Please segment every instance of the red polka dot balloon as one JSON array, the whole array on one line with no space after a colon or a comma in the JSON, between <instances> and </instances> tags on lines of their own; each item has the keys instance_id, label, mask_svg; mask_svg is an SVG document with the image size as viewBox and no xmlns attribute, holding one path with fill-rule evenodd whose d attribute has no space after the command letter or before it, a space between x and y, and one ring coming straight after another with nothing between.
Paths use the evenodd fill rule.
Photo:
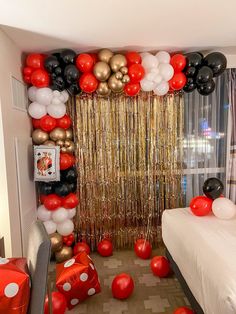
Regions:
<instances>
[{"instance_id":1,"label":"red polka dot balloon","mask_svg":"<svg viewBox=\"0 0 236 314\"><path fill-rule=\"evenodd\" d=\"M132 293L134 289L134 283L132 278L129 274L123 273L121 273L114 278L112 284L112 293L114 298L121 299L127 299Z\"/></svg>"}]
</instances>

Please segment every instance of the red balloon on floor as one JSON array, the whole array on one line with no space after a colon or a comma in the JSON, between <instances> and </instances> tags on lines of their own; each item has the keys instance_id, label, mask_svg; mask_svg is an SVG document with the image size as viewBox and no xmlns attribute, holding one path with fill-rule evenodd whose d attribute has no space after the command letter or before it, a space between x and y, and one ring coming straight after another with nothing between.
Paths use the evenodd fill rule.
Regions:
<instances>
[{"instance_id":1,"label":"red balloon on floor","mask_svg":"<svg viewBox=\"0 0 236 314\"><path fill-rule=\"evenodd\" d=\"M169 262L166 257L162 256L156 256L154 257L153 257L150 264L151 268L152 271L154 275L159 277L161 278L165 277L169 274L170 270L170 267Z\"/></svg>"},{"instance_id":2,"label":"red balloon on floor","mask_svg":"<svg viewBox=\"0 0 236 314\"><path fill-rule=\"evenodd\" d=\"M152 251L152 247L149 241L148 241L144 239L138 239L135 243L134 249L137 256L143 259L149 259L151 255Z\"/></svg>"},{"instance_id":3,"label":"red balloon on floor","mask_svg":"<svg viewBox=\"0 0 236 314\"><path fill-rule=\"evenodd\" d=\"M59 292L52 292L52 313L55 314L64 314L66 310L67 306L66 300L63 294ZM48 314L50 313L48 296L46 296L44 308L44 314Z\"/></svg>"},{"instance_id":4,"label":"red balloon on floor","mask_svg":"<svg viewBox=\"0 0 236 314\"><path fill-rule=\"evenodd\" d=\"M45 195L44 202L44 206L49 210L55 210L61 206L62 202L62 200L58 195L54 194L50 194L46 196Z\"/></svg>"},{"instance_id":5,"label":"red balloon on floor","mask_svg":"<svg viewBox=\"0 0 236 314\"><path fill-rule=\"evenodd\" d=\"M90 253L90 248L87 243L83 242L78 242L74 247L73 251L74 255L77 255L78 253L85 252L88 256Z\"/></svg>"},{"instance_id":6,"label":"red balloon on floor","mask_svg":"<svg viewBox=\"0 0 236 314\"><path fill-rule=\"evenodd\" d=\"M121 299L125 299L129 297L132 293L134 289L134 283L132 278L129 274L123 273L121 273L114 278L112 284L112 293L114 298Z\"/></svg>"},{"instance_id":7,"label":"red balloon on floor","mask_svg":"<svg viewBox=\"0 0 236 314\"><path fill-rule=\"evenodd\" d=\"M40 127L43 131L48 132L52 131L56 126L56 119L50 116L50 115L47 115L43 116L40 120L39 125Z\"/></svg>"},{"instance_id":8,"label":"red balloon on floor","mask_svg":"<svg viewBox=\"0 0 236 314\"><path fill-rule=\"evenodd\" d=\"M190 309L186 307L180 307L174 311L173 314L194 314L194 312Z\"/></svg>"},{"instance_id":9,"label":"red balloon on floor","mask_svg":"<svg viewBox=\"0 0 236 314\"><path fill-rule=\"evenodd\" d=\"M192 199L190 203L190 207L194 215L199 216L203 216L207 215L211 212L212 208L212 206L213 200L204 196L197 196Z\"/></svg>"},{"instance_id":10,"label":"red balloon on floor","mask_svg":"<svg viewBox=\"0 0 236 314\"><path fill-rule=\"evenodd\" d=\"M79 203L79 201L77 195L73 193L68 194L66 197L63 198L62 205L64 208L69 209L75 208Z\"/></svg>"},{"instance_id":11,"label":"red balloon on floor","mask_svg":"<svg viewBox=\"0 0 236 314\"><path fill-rule=\"evenodd\" d=\"M106 239L103 240L98 243L97 250L100 255L104 257L107 257L112 255L113 253L113 246L111 242L112 241L110 241Z\"/></svg>"}]
</instances>

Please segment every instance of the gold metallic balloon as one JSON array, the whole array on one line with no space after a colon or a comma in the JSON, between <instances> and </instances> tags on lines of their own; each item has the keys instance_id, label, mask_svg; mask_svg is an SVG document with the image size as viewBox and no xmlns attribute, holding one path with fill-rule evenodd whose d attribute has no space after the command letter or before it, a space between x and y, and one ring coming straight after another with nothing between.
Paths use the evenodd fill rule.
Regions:
<instances>
[{"instance_id":1,"label":"gold metallic balloon","mask_svg":"<svg viewBox=\"0 0 236 314\"><path fill-rule=\"evenodd\" d=\"M111 50L107 49L103 49L99 51L98 56L99 61L103 61L104 62L109 63L109 62L113 55L113 52Z\"/></svg>"},{"instance_id":2,"label":"gold metallic balloon","mask_svg":"<svg viewBox=\"0 0 236 314\"><path fill-rule=\"evenodd\" d=\"M123 74L119 71L118 72L117 71L115 75L116 79L121 80L123 78Z\"/></svg>"},{"instance_id":3,"label":"gold metallic balloon","mask_svg":"<svg viewBox=\"0 0 236 314\"><path fill-rule=\"evenodd\" d=\"M67 148L63 146L63 147L60 148L60 151L63 153L67 153Z\"/></svg>"},{"instance_id":4,"label":"gold metallic balloon","mask_svg":"<svg viewBox=\"0 0 236 314\"><path fill-rule=\"evenodd\" d=\"M51 245L51 249L52 253L56 252L61 250L63 246L63 242L62 237L61 235L57 233L54 233L50 235Z\"/></svg>"},{"instance_id":5,"label":"gold metallic balloon","mask_svg":"<svg viewBox=\"0 0 236 314\"><path fill-rule=\"evenodd\" d=\"M61 128L58 128L58 127L54 129L50 132L50 138L55 141L60 140L65 140L66 136L66 132L65 129Z\"/></svg>"},{"instance_id":6,"label":"gold metallic balloon","mask_svg":"<svg viewBox=\"0 0 236 314\"><path fill-rule=\"evenodd\" d=\"M48 140L44 142L43 145L50 146L54 146L57 144L55 142L51 140Z\"/></svg>"},{"instance_id":7,"label":"gold metallic balloon","mask_svg":"<svg viewBox=\"0 0 236 314\"><path fill-rule=\"evenodd\" d=\"M122 91L123 89L123 85L122 81L117 79L115 76L115 74L111 75L111 76L108 81L108 85L111 90L116 93L118 93Z\"/></svg>"},{"instance_id":8,"label":"gold metallic balloon","mask_svg":"<svg viewBox=\"0 0 236 314\"><path fill-rule=\"evenodd\" d=\"M111 58L109 63L110 63L111 68L113 72L116 72L120 70L121 68L126 66L127 65L127 61L124 55L120 54L117 54L115 55Z\"/></svg>"},{"instance_id":9,"label":"gold metallic balloon","mask_svg":"<svg viewBox=\"0 0 236 314\"><path fill-rule=\"evenodd\" d=\"M104 96L108 96L111 92L110 88L109 87L107 82L100 82L96 91L98 95Z\"/></svg>"},{"instance_id":10,"label":"gold metallic balloon","mask_svg":"<svg viewBox=\"0 0 236 314\"><path fill-rule=\"evenodd\" d=\"M125 83L129 83L130 81L130 77L128 75L124 75L122 79L122 81L125 85Z\"/></svg>"},{"instance_id":11,"label":"gold metallic balloon","mask_svg":"<svg viewBox=\"0 0 236 314\"><path fill-rule=\"evenodd\" d=\"M105 62L99 61L101 62L97 62L94 67L93 72L95 76L98 80L103 82L107 80L109 77L111 73L111 70L109 65Z\"/></svg>"},{"instance_id":12,"label":"gold metallic balloon","mask_svg":"<svg viewBox=\"0 0 236 314\"><path fill-rule=\"evenodd\" d=\"M121 67L120 70L120 72L124 75L128 73L128 68L126 67Z\"/></svg>"},{"instance_id":13,"label":"gold metallic balloon","mask_svg":"<svg viewBox=\"0 0 236 314\"><path fill-rule=\"evenodd\" d=\"M40 129L35 129L32 134L32 137L34 144L38 144L38 145L42 144L49 139L49 137L48 133L43 131Z\"/></svg>"},{"instance_id":14,"label":"gold metallic balloon","mask_svg":"<svg viewBox=\"0 0 236 314\"><path fill-rule=\"evenodd\" d=\"M66 140L65 142L66 152L69 153L73 153L75 149L75 145L73 141L69 140Z\"/></svg>"},{"instance_id":15,"label":"gold metallic balloon","mask_svg":"<svg viewBox=\"0 0 236 314\"><path fill-rule=\"evenodd\" d=\"M71 128L65 130L66 134L66 139L73 139L73 132Z\"/></svg>"},{"instance_id":16,"label":"gold metallic balloon","mask_svg":"<svg viewBox=\"0 0 236 314\"><path fill-rule=\"evenodd\" d=\"M56 145L62 147L64 146L64 141L59 139L59 140L56 141Z\"/></svg>"},{"instance_id":17,"label":"gold metallic balloon","mask_svg":"<svg viewBox=\"0 0 236 314\"><path fill-rule=\"evenodd\" d=\"M71 247L63 246L61 250L55 253L55 258L57 263L61 263L69 259L73 256L73 252Z\"/></svg>"}]
</instances>

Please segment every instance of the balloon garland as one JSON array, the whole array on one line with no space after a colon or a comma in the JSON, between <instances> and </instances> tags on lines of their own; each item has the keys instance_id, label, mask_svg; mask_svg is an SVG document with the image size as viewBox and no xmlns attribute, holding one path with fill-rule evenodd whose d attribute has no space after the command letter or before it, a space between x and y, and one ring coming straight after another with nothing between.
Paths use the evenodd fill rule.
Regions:
<instances>
[{"instance_id":1,"label":"balloon garland","mask_svg":"<svg viewBox=\"0 0 236 314\"><path fill-rule=\"evenodd\" d=\"M124 92L127 96L136 96L140 90L147 92L152 92L159 96L163 96L170 92L179 91L181 90L187 93L191 92L196 89L202 95L206 96L212 93L215 88L214 78L222 74L226 68L227 64L226 56L219 52L214 52L204 56L199 52L184 54L179 53L171 55L165 51L159 51L156 55L146 52L140 54L134 51L127 52L126 54L114 53L108 49L103 49L96 53L90 53L76 54L76 52L70 49L65 49L47 56L42 54L32 53L27 56L25 66L23 69L23 76L26 83L33 85L32 91L28 93L34 95L34 88L46 88L42 91L38 93L37 99L30 97L32 102L30 112L35 119L39 119L48 114L52 117L57 118L64 116L65 110L63 97L66 89L70 95L76 95L82 92L90 94L95 92L100 96L107 97L112 93L120 93ZM48 118L49 124L53 123ZM50 86L51 93L48 91Z\"/></svg>"}]
</instances>

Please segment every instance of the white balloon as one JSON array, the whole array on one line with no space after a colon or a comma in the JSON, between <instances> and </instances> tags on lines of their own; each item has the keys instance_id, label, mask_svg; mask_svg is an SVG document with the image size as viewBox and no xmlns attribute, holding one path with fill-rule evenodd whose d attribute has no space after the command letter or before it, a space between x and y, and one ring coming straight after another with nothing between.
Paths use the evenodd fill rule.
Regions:
<instances>
[{"instance_id":1,"label":"white balloon","mask_svg":"<svg viewBox=\"0 0 236 314\"><path fill-rule=\"evenodd\" d=\"M156 85L154 81L149 81L148 79L144 79L140 81L141 88L142 90L148 92L148 91L152 91Z\"/></svg>"},{"instance_id":2,"label":"white balloon","mask_svg":"<svg viewBox=\"0 0 236 314\"><path fill-rule=\"evenodd\" d=\"M37 210L37 218L42 221L47 221L51 219L51 211L50 211L47 209L46 209L44 205L40 205Z\"/></svg>"},{"instance_id":3,"label":"white balloon","mask_svg":"<svg viewBox=\"0 0 236 314\"><path fill-rule=\"evenodd\" d=\"M169 90L169 86L168 82L163 81L155 87L154 92L156 95L161 96L165 95L168 91Z\"/></svg>"},{"instance_id":4,"label":"white balloon","mask_svg":"<svg viewBox=\"0 0 236 314\"><path fill-rule=\"evenodd\" d=\"M162 82L163 78L160 74L155 74L154 79L153 77L153 81L157 84L155 85L158 85Z\"/></svg>"},{"instance_id":5,"label":"white balloon","mask_svg":"<svg viewBox=\"0 0 236 314\"><path fill-rule=\"evenodd\" d=\"M56 105L60 104L62 101L61 102L60 97L53 97L51 103L51 104Z\"/></svg>"},{"instance_id":6,"label":"white balloon","mask_svg":"<svg viewBox=\"0 0 236 314\"><path fill-rule=\"evenodd\" d=\"M169 81L173 76L174 74L174 70L172 66L170 64L166 63L161 63L158 68L160 72L160 74L163 78L165 81Z\"/></svg>"},{"instance_id":7,"label":"white balloon","mask_svg":"<svg viewBox=\"0 0 236 314\"><path fill-rule=\"evenodd\" d=\"M159 74L159 72L160 72L158 67L156 68L154 68L150 69L151 74L152 73Z\"/></svg>"},{"instance_id":8,"label":"white balloon","mask_svg":"<svg viewBox=\"0 0 236 314\"><path fill-rule=\"evenodd\" d=\"M37 88L34 86L30 86L32 87L28 88L28 97L30 100L30 101L34 102L36 100L36 96Z\"/></svg>"},{"instance_id":9,"label":"white balloon","mask_svg":"<svg viewBox=\"0 0 236 314\"><path fill-rule=\"evenodd\" d=\"M144 53L140 53L141 58L143 59L145 56L150 55L150 53L146 52L142 52Z\"/></svg>"},{"instance_id":10,"label":"white balloon","mask_svg":"<svg viewBox=\"0 0 236 314\"><path fill-rule=\"evenodd\" d=\"M51 103L48 107L47 105L47 111L49 115L55 118L59 118L63 117L66 113L66 107L64 103L60 102L60 103L56 105L52 104Z\"/></svg>"},{"instance_id":11,"label":"white balloon","mask_svg":"<svg viewBox=\"0 0 236 314\"><path fill-rule=\"evenodd\" d=\"M236 215L236 205L230 200L226 198L222 197L215 199L212 204L212 210L214 214L217 218L222 219L228 220L234 218Z\"/></svg>"},{"instance_id":12,"label":"white balloon","mask_svg":"<svg viewBox=\"0 0 236 314\"><path fill-rule=\"evenodd\" d=\"M59 98L61 94L60 91L56 90L53 91L53 96L58 98L58 96Z\"/></svg>"},{"instance_id":13,"label":"white balloon","mask_svg":"<svg viewBox=\"0 0 236 314\"><path fill-rule=\"evenodd\" d=\"M38 103L46 106L50 104L53 96L53 92L50 88L46 87L44 88L38 88L37 92L36 93L36 100Z\"/></svg>"},{"instance_id":14,"label":"white balloon","mask_svg":"<svg viewBox=\"0 0 236 314\"><path fill-rule=\"evenodd\" d=\"M71 219L76 215L76 208L74 208L66 210L68 211L68 218Z\"/></svg>"},{"instance_id":15,"label":"white balloon","mask_svg":"<svg viewBox=\"0 0 236 314\"><path fill-rule=\"evenodd\" d=\"M52 220L56 223L60 223L68 219L68 210L62 207L58 208L57 210L53 211L52 216Z\"/></svg>"},{"instance_id":16,"label":"white balloon","mask_svg":"<svg viewBox=\"0 0 236 314\"><path fill-rule=\"evenodd\" d=\"M169 63L170 61L170 56L168 52L164 51L159 51L156 55L157 60L158 58L159 63Z\"/></svg>"},{"instance_id":17,"label":"white balloon","mask_svg":"<svg viewBox=\"0 0 236 314\"><path fill-rule=\"evenodd\" d=\"M72 233L74 229L74 225L72 221L68 219L63 222L58 224L57 225L57 232L63 236L67 236L71 234Z\"/></svg>"},{"instance_id":18,"label":"white balloon","mask_svg":"<svg viewBox=\"0 0 236 314\"><path fill-rule=\"evenodd\" d=\"M43 222L44 225L48 234L51 234L56 232L57 227L56 223L55 223L51 220Z\"/></svg>"},{"instance_id":19,"label":"white balloon","mask_svg":"<svg viewBox=\"0 0 236 314\"><path fill-rule=\"evenodd\" d=\"M47 114L47 110L45 106L36 102L34 102L30 104L28 108L29 115L33 118L38 119L42 118L43 116Z\"/></svg>"},{"instance_id":20,"label":"white balloon","mask_svg":"<svg viewBox=\"0 0 236 314\"><path fill-rule=\"evenodd\" d=\"M64 103L68 101L69 97L69 95L67 91L65 90L64 89L61 93L61 94L64 98L64 102L63 100Z\"/></svg>"},{"instance_id":21,"label":"white balloon","mask_svg":"<svg viewBox=\"0 0 236 314\"><path fill-rule=\"evenodd\" d=\"M149 54L145 56L144 57L142 60L142 66L146 69L144 70L148 70L154 68L158 66L158 62L157 58L154 58L156 57L150 54Z\"/></svg>"}]
</instances>

